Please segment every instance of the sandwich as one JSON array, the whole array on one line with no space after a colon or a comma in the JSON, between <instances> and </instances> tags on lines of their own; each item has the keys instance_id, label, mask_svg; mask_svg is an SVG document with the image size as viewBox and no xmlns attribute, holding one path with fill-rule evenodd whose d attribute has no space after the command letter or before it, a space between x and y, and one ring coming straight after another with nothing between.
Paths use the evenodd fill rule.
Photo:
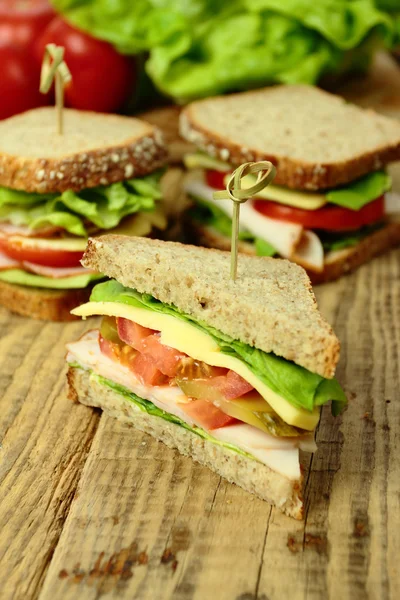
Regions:
<instances>
[{"instance_id":1,"label":"sandwich","mask_svg":"<svg viewBox=\"0 0 400 600\"><path fill-rule=\"evenodd\" d=\"M167 153L161 134L158 129L138 119L66 109L64 111L64 135L56 134L54 108L38 108L0 122L0 304L18 313L40 319L59 320L71 319L70 309L89 298L90 288L103 274L84 269L80 263L89 235L95 236L107 230L130 235L153 235L167 229L167 218L161 201L160 180Z\"/></svg>"},{"instance_id":2,"label":"sandwich","mask_svg":"<svg viewBox=\"0 0 400 600\"><path fill-rule=\"evenodd\" d=\"M74 315L82 317L102 316L100 328L88 332L79 340L69 344L67 353L69 395L74 400L96 407L150 435L211 469L230 481L276 506L288 515L301 520L303 512L302 489L303 475L299 460L299 450L313 452L316 448L314 437L322 406L330 401L334 416L346 406L346 397L334 375L339 356L339 342L331 328L319 313L308 276L302 268L288 261L263 257L239 256L237 281L229 281L230 256L227 252L150 239L107 235L89 240L82 262L85 267L106 274L110 279L94 286L89 302L73 310Z\"/></svg>"},{"instance_id":3,"label":"sandwich","mask_svg":"<svg viewBox=\"0 0 400 600\"><path fill-rule=\"evenodd\" d=\"M285 85L195 102L186 107L181 114L181 134L196 145L199 152L185 156L185 163L190 171L185 188L194 203L188 214L188 223L192 239L205 246L228 250L230 246L232 202L213 199L213 190L224 188L233 169L244 162L269 160L277 167L276 179L255 198L241 206L240 251L250 254L285 257L303 266L308 272L312 282L321 282L335 279L389 248L400 243L400 203L387 194L391 186L391 179L385 168L389 163L400 159L400 122L346 103L343 99L310 86ZM243 187L252 185L254 176L250 175L243 182Z\"/></svg>"}]
</instances>

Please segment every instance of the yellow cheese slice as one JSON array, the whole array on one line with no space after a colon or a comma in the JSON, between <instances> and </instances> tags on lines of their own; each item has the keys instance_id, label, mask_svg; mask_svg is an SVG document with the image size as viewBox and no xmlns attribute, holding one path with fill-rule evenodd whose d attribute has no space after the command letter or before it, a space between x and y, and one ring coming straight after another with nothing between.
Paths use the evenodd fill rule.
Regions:
<instances>
[{"instance_id":1,"label":"yellow cheese slice","mask_svg":"<svg viewBox=\"0 0 400 600\"><path fill-rule=\"evenodd\" d=\"M240 360L222 353L213 338L193 325L169 315L160 313L143 308L139 308L115 302L89 302L71 311L74 315L84 317L95 315L103 315L126 318L136 322L141 325L161 332L161 342L197 360L202 361L212 366L218 366L233 370L251 384L271 406L282 419L291 425L310 431L315 428L319 420L320 411L317 407L312 413L294 406L267 386Z\"/></svg>"},{"instance_id":2,"label":"yellow cheese slice","mask_svg":"<svg viewBox=\"0 0 400 600\"><path fill-rule=\"evenodd\" d=\"M187 169L195 169L200 168L211 169L221 171L230 171L233 169L229 164L212 157L205 154L197 153L183 155L183 160L184 164Z\"/></svg>"},{"instance_id":3,"label":"yellow cheese slice","mask_svg":"<svg viewBox=\"0 0 400 600\"><path fill-rule=\"evenodd\" d=\"M270 184L268 187L257 194L257 198L263 198L267 200L272 200L290 206L307 210L317 210L327 203L326 197L322 194L294 190L285 187ZM203 153L199 153L188 154L184 156L184 163L187 169L192 169L199 168L216 170L225 172L231 172L233 168L227 163ZM244 188L253 186L256 181L256 176L251 174L242 179L242 185ZM229 173L224 178L225 185L230 175Z\"/></svg>"},{"instance_id":4,"label":"yellow cheese slice","mask_svg":"<svg viewBox=\"0 0 400 600\"><path fill-rule=\"evenodd\" d=\"M315 193L311 193L294 190L280 186L270 184L264 189L257 193L257 198L276 201L276 202L297 208L300 208L306 210L316 210L325 205L327 201L324 195ZM256 183L256 177L250 173L242 179L242 187L246 189L252 186ZM229 178L228 174L224 179L224 183L226 184Z\"/></svg>"}]
</instances>

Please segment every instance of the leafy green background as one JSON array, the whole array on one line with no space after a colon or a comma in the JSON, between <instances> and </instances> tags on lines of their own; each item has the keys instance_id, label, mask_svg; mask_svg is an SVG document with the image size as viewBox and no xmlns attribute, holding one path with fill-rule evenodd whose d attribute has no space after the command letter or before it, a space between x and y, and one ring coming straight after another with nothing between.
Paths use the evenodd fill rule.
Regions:
<instances>
[{"instance_id":1,"label":"leafy green background","mask_svg":"<svg viewBox=\"0 0 400 600\"><path fill-rule=\"evenodd\" d=\"M62 12L71 23L99 38L112 42L120 52L131 54L149 53L146 69L149 76L161 91L182 101L204 96L277 82L288 83L315 83L325 74L366 68L373 49L378 45L392 46L395 42L396 28L394 17L387 13L385 4L380 11L372 0L112 0L52 0L56 9Z\"/></svg>"}]
</instances>

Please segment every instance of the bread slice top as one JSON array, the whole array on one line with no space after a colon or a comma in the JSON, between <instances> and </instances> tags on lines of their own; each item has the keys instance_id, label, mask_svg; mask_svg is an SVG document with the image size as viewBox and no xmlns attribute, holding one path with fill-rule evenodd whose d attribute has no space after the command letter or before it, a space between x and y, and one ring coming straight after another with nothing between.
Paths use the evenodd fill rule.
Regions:
<instances>
[{"instance_id":1,"label":"bread slice top","mask_svg":"<svg viewBox=\"0 0 400 600\"><path fill-rule=\"evenodd\" d=\"M42 193L61 192L67 189L78 191L85 188L108 184L152 172L166 163L167 153L162 134L157 128L143 121L134 118L69 109L64 109L64 134L57 134L55 108L46 107L31 110L0 122L0 185L24 191Z\"/></svg>"},{"instance_id":2,"label":"bread slice top","mask_svg":"<svg viewBox=\"0 0 400 600\"><path fill-rule=\"evenodd\" d=\"M317 189L332 188L356 179L372 171L380 169L389 162L400 159L400 122L348 103L342 98L307 85L280 85L259 90L206 99L194 102L183 110L180 123L181 135L209 154L236 165L249 161L271 160L277 167L276 183L299 189Z\"/></svg>"},{"instance_id":3,"label":"bread slice top","mask_svg":"<svg viewBox=\"0 0 400 600\"><path fill-rule=\"evenodd\" d=\"M308 276L302 268L286 260L240 255L238 261L238 279L234 282L229 279L230 267L230 253L216 250L144 238L108 235L89 240L82 264L119 281L123 285L151 295L165 303L174 305L181 311L219 330L224 334L267 352L273 352L327 378L333 377L339 357L339 342L328 323L320 315Z\"/></svg>"}]
</instances>

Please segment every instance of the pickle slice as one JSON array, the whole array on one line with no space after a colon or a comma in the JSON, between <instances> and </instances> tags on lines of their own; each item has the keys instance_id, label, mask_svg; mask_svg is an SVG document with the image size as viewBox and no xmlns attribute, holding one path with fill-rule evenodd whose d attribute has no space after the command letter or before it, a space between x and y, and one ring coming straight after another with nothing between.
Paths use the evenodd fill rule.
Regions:
<instances>
[{"instance_id":1,"label":"pickle slice","mask_svg":"<svg viewBox=\"0 0 400 600\"><path fill-rule=\"evenodd\" d=\"M283 420L261 396L256 392L251 392L245 396L232 400L224 400L218 403L219 408L227 414L253 426L270 434L277 437L296 437L304 434L305 431L290 425Z\"/></svg>"},{"instance_id":2,"label":"pickle slice","mask_svg":"<svg viewBox=\"0 0 400 600\"><path fill-rule=\"evenodd\" d=\"M121 345L123 343L119 337L118 332L117 325L115 317L104 316L101 323L100 332L103 338L110 341Z\"/></svg>"},{"instance_id":3,"label":"pickle slice","mask_svg":"<svg viewBox=\"0 0 400 600\"><path fill-rule=\"evenodd\" d=\"M228 415L277 437L296 437L304 434L305 431L290 425L283 420L262 397L258 392L254 391L250 392L244 396L233 400L227 400L218 388L207 378L187 380L177 377L176 383L188 397L206 400L212 403Z\"/></svg>"}]
</instances>

